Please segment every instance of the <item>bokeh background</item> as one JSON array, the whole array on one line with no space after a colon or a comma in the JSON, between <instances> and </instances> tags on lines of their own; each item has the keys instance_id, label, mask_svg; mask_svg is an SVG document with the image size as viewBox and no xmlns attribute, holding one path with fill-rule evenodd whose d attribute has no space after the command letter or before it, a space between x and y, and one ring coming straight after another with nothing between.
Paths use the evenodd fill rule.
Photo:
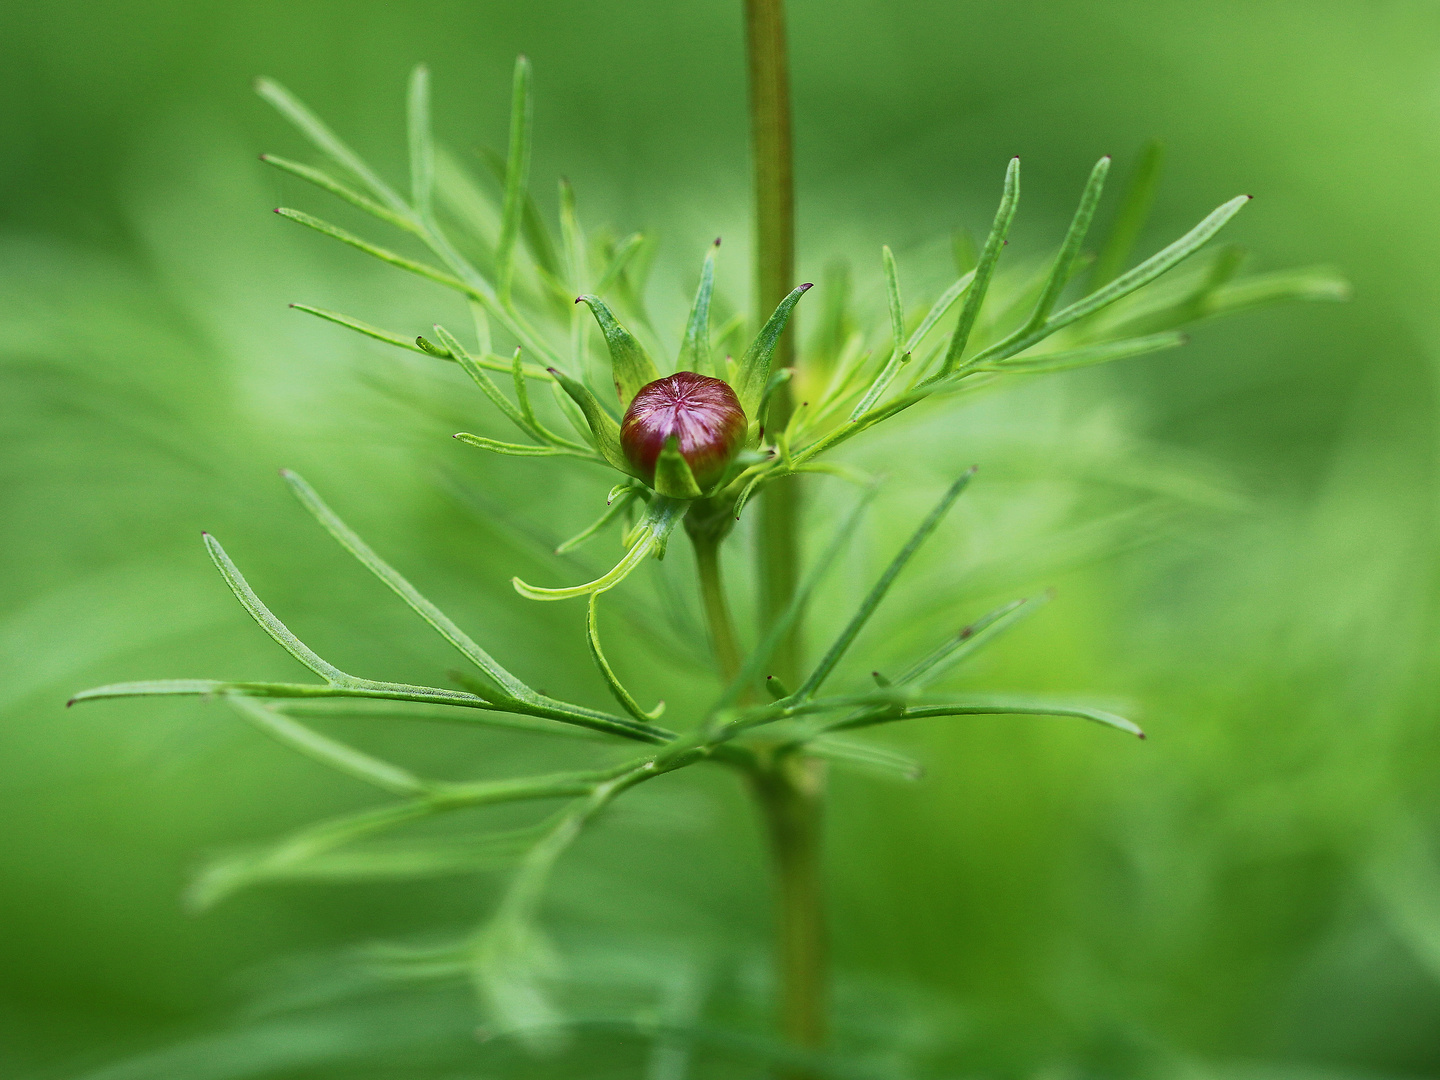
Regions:
<instances>
[{"instance_id":1,"label":"bokeh background","mask_svg":"<svg viewBox=\"0 0 1440 1080\"><path fill-rule=\"evenodd\" d=\"M881 317L878 245L892 244L915 297L944 287L952 229L986 227L1009 154L1026 163L1016 265L1057 239L1090 163L1109 151L1123 175L1149 137L1168 145L1167 177L1142 246L1151 251L1236 192L1258 196L1228 231L1263 268L1330 263L1354 282L1353 302L1269 311L1201 330L1185 351L1050 379L906 418L849 455L892 480L814 624L837 619L946 479L974 461L982 478L855 659L881 666L1005 597L1053 584L1057 599L961 680L972 687L1072 693L1129 708L1152 734L1144 745L1075 721L938 721L876 738L926 762L918 784L837 772L828 830L840 1045L865 1075L1351 1077L1432 1076L1440 1066L1440 799L1437 795L1437 270L1440 235L1440 9L1403 2L1108 3L791 0L803 277L849 259L859 308ZM459 315L454 300L267 214L282 201L344 216L255 160L262 149L304 156L298 140L250 91L258 73L283 80L398 181L404 177L403 80L416 60L432 64L439 135L459 155L503 144L510 63L523 50L537 69L535 189L548 210L558 174L574 180L584 220L661 238L649 297L661 325L677 328L703 244L723 234L721 287L746 297L748 176L739 3L722 2L35 2L0 5L0 763L0 1073L8 1077L680 1075L633 1037L596 1032L538 1064L505 1039L479 1043L463 986L352 995L326 988L326 955L358 942L452 931L485 910L496 880L259 890L193 916L179 895L202 854L365 804L371 794L269 743L219 706L187 701L62 707L75 688L134 677L292 677L292 665L246 618L207 562L197 532L215 531L269 602L327 657L378 677L444 680L445 648L324 537L283 491L274 469L297 467L374 543L526 679L600 704L576 606L526 603L507 579L573 580L612 548L563 564L546 549L587 517L609 480L480 454L448 439L453 430L500 430L454 373L287 310L298 299L413 331ZM622 805L565 863L548 916L562 947L608 971L679 973L659 1005L762 1033L767 887L757 828L730 778L694 771ZM346 730L365 745L454 776L505 776L563 760L548 743L420 725ZM635 589L613 657L642 696L704 699L696 639L656 622L643 597L685 587L683 551L665 577ZM696 1052L697 1075L754 1075L756 1060L721 1038ZM809 502L817 536L848 497L824 482Z\"/></svg>"}]
</instances>

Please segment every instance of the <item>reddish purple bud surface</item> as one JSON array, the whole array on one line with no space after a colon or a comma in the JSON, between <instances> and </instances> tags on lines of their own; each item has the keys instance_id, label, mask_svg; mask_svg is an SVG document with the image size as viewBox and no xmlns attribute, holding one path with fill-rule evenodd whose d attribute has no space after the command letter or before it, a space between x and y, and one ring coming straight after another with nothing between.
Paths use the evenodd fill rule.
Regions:
<instances>
[{"instance_id":1,"label":"reddish purple bud surface","mask_svg":"<svg viewBox=\"0 0 1440 1080\"><path fill-rule=\"evenodd\" d=\"M745 438L747 422L742 406L732 388L722 380L683 370L642 386L630 404L621 423L620 442L627 458L647 483L653 482L657 460L669 436L678 436L678 450L689 466L698 485L703 489L718 481Z\"/></svg>"}]
</instances>

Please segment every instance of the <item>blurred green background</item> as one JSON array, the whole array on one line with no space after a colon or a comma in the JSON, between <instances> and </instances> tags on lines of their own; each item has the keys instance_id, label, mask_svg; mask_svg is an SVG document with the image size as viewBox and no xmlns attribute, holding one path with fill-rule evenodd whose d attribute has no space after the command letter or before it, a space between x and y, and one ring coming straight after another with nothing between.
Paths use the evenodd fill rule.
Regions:
<instances>
[{"instance_id":1,"label":"blurred green background","mask_svg":"<svg viewBox=\"0 0 1440 1080\"><path fill-rule=\"evenodd\" d=\"M1054 584L1058 599L965 677L975 687L1075 693L1127 706L1152 733L1143 745L1073 721L932 721L882 738L927 762L918 785L836 773L828 844L841 1048L882 1075L1352 1077L1434 1075L1440 1068L1440 798L1437 794L1437 342L1440 233L1440 8L1415 2L1108 3L791 0L802 277L849 258L860 304L880 316L879 244L892 244L917 296L944 287L951 229L986 227L1009 154L1026 163L1015 259L1055 242L1093 159L1109 151L1123 174L1151 136L1168 144L1167 179L1142 246L1151 251L1236 192L1258 196L1228 231L1265 268L1328 262L1354 281L1353 303L1270 311L1201 330L1185 351L1017 386L960 407L930 407L860 445L849 458L893 477L840 582L861 589L949 476L976 461L982 478L855 660L882 665L1008 595ZM327 950L465 926L495 894L493 879L355 888L283 887L242 895L197 918L178 899L201 854L366 803L367 792L265 741L217 704L105 703L65 712L68 693L100 682L149 677L291 677L293 665L250 623L208 564L197 531L215 531L269 603L327 657L380 678L445 680L445 648L312 526L273 473L297 467L380 549L525 679L599 705L576 605L531 605L507 580L570 581L610 549L564 564L545 550L587 516L609 480L480 454L447 438L492 421L453 373L287 310L302 300L415 332L460 310L452 299L268 215L274 204L323 205L255 160L262 149L302 156L297 139L249 90L257 73L280 78L395 178L404 177L403 79L416 60L432 64L438 133L456 152L503 144L510 62L523 50L537 69L535 188L549 209L556 175L575 181L583 218L660 235L651 304L675 328L704 243L723 234L721 287L745 297L748 174L739 3L78 2L0 6L0 855L0 1074L7 1077L644 1075L673 1077L629 1040L597 1033L540 1065L509 1044L475 1042L463 987L333 1000L315 988ZM759 1030L745 1003L763 998L767 882L756 827L731 778L695 770L623 804L564 864L549 919L563 947L648 968L706 973L695 1010ZM350 732L402 760L458 775L506 776L562 760L547 743L415 725ZM634 610L614 659L647 701L697 679L696 645ZM700 1075L752 1075L755 1062L723 1047L700 1051ZM818 483L810 503L817 531L846 497ZM850 603L839 595L815 613L821 626Z\"/></svg>"}]
</instances>

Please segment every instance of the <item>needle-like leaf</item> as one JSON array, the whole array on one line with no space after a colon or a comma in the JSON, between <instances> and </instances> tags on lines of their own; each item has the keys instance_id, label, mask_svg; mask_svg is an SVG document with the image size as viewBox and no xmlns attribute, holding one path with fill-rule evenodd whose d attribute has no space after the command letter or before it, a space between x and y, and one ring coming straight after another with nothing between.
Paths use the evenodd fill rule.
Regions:
<instances>
[{"instance_id":1,"label":"needle-like leaf","mask_svg":"<svg viewBox=\"0 0 1440 1080\"><path fill-rule=\"evenodd\" d=\"M1002 196L991 230L973 273L972 283L969 289L940 372L941 376L947 375L957 367L964 352L987 292L1018 205L1020 185L1020 158L1011 158L1006 174Z\"/></svg>"},{"instance_id":2,"label":"needle-like leaf","mask_svg":"<svg viewBox=\"0 0 1440 1080\"><path fill-rule=\"evenodd\" d=\"M279 83L267 78L260 78L255 85L257 93L274 107L318 148L360 180L380 202L402 217L410 217L410 209L400 197L371 170L369 166L300 101Z\"/></svg>"},{"instance_id":3,"label":"needle-like leaf","mask_svg":"<svg viewBox=\"0 0 1440 1080\"><path fill-rule=\"evenodd\" d=\"M925 541L933 532L974 475L973 467L960 476L948 489L930 513L891 562L849 622L842 630L810 675L796 692L795 698L802 703L811 699L848 649L879 605L899 574Z\"/></svg>"},{"instance_id":4,"label":"needle-like leaf","mask_svg":"<svg viewBox=\"0 0 1440 1080\"><path fill-rule=\"evenodd\" d=\"M712 716L733 705L746 691L759 683L776 650L804 611L812 594L853 533L878 489L878 485L871 485L847 516L830 534L828 543L807 572L787 605L752 652L747 656L739 674L725 689L709 711Z\"/></svg>"},{"instance_id":5,"label":"needle-like leaf","mask_svg":"<svg viewBox=\"0 0 1440 1080\"><path fill-rule=\"evenodd\" d=\"M430 112L430 85L428 68L422 64L413 69L409 82L407 115L411 181L411 201L418 216L427 222L433 220L433 203L435 168L435 159Z\"/></svg>"},{"instance_id":6,"label":"needle-like leaf","mask_svg":"<svg viewBox=\"0 0 1440 1080\"><path fill-rule=\"evenodd\" d=\"M281 474L301 502L334 538L403 600L425 621L489 677L509 696L523 701L536 699L539 695L504 668L432 603L424 597L402 576L383 560L321 500L317 493L296 473L284 469Z\"/></svg>"},{"instance_id":7,"label":"needle-like leaf","mask_svg":"<svg viewBox=\"0 0 1440 1080\"><path fill-rule=\"evenodd\" d=\"M326 174L322 170L273 155L261 154L260 160L284 172L288 173L331 193L376 218L413 234L418 231L414 221L408 217L398 214Z\"/></svg>"},{"instance_id":8,"label":"needle-like leaf","mask_svg":"<svg viewBox=\"0 0 1440 1080\"><path fill-rule=\"evenodd\" d=\"M843 722L829 730L848 730L903 720L968 715L1027 715L1061 717L1074 717L1089 720L1145 739L1144 731L1127 719L1112 712L1082 705L1046 702L1033 699L995 696L979 700L946 704L912 706L886 714Z\"/></svg>"},{"instance_id":9,"label":"needle-like leaf","mask_svg":"<svg viewBox=\"0 0 1440 1080\"><path fill-rule=\"evenodd\" d=\"M612 498L609 504L597 520L575 535L558 545L555 550L556 554L564 554L577 548L597 534L603 528L622 514L639 495L639 489L630 485L625 485L622 490Z\"/></svg>"},{"instance_id":10,"label":"needle-like leaf","mask_svg":"<svg viewBox=\"0 0 1440 1080\"><path fill-rule=\"evenodd\" d=\"M598 593L592 593L589 600L586 632L591 654L611 693L623 708L637 720L647 723L657 720L664 712L665 704L662 700L650 711L643 710L636 700L621 683L604 655L599 638L598 623Z\"/></svg>"},{"instance_id":11,"label":"needle-like leaf","mask_svg":"<svg viewBox=\"0 0 1440 1080\"><path fill-rule=\"evenodd\" d=\"M982 371L997 371L1035 374L1066 370L1149 354L1182 346L1188 341L1187 335L1175 331L1041 354L1030 354L990 364L977 365L971 370Z\"/></svg>"},{"instance_id":12,"label":"needle-like leaf","mask_svg":"<svg viewBox=\"0 0 1440 1080\"><path fill-rule=\"evenodd\" d=\"M1074 265L1099 203L1111 161L1110 156L1104 156L1093 167L1080 201L1035 309L1024 327L1024 331L1031 331L1043 325L1057 303L1061 293L1070 279Z\"/></svg>"},{"instance_id":13,"label":"needle-like leaf","mask_svg":"<svg viewBox=\"0 0 1440 1080\"><path fill-rule=\"evenodd\" d=\"M558 588L543 588L530 585L515 577L512 582L518 593L531 599L546 601L564 600L606 591L622 582L648 555L662 553L669 536L689 506L688 502L657 495L650 502L646 515L632 532L629 549L618 564L601 577L582 585Z\"/></svg>"},{"instance_id":14,"label":"needle-like leaf","mask_svg":"<svg viewBox=\"0 0 1440 1080\"><path fill-rule=\"evenodd\" d=\"M520 408L510 401L458 340L442 326L436 325L434 329L442 344L495 406L521 430L539 439L539 433L529 425Z\"/></svg>"},{"instance_id":15,"label":"needle-like leaf","mask_svg":"<svg viewBox=\"0 0 1440 1080\"><path fill-rule=\"evenodd\" d=\"M282 207L275 210L277 214L349 245L382 261L478 299L489 299L466 282L444 271L390 251L338 227L298 210Z\"/></svg>"},{"instance_id":16,"label":"needle-like leaf","mask_svg":"<svg viewBox=\"0 0 1440 1080\"><path fill-rule=\"evenodd\" d=\"M329 767L394 794L405 795L423 795L430 789L426 783L406 770L323 735L295 719L250 697L227 694L226 701L242 718L275 740Z\"/></svg>"},{"instance_id":17,"label":"needle-like leaf","mask_svg":"<svg viewBox=\"0 0 1440 1080\"><path fill-rule=\"evenodd\" d=\"M516 60L512 83L512 97L509 140L501 230L496 249L496 262L501 297L509 297L512 288L515 246L520 232L527 188L532 139L531 68L527 58L521 54Z\"/></svg>"},{"instance_id":18,"label":"needle-like leaf","mask_svg":"<svg viewBox=\"0 0 1440 1080\"><path fill-rule=\"evenodd\" d=\"M344 684L352 678L322 658L296 637L270 610L259 598L217 540L206 531L202 536L209 555L232 591L251 616L269 635L298 661L328 683Z\"/></svg>"},{"instance_id":19,"label":"needle-like leaf","mask_svg":"<svg viewBox=\"0 0 1440 1080\"><path fill-rule=\"evenodd\" d=\"M1146 146L1123 195L1108 236L1091 271L1090 288L1094 290L1106 285L1122 272L1148 219L1163 168L1164 146L1157 140L1151 140Z\"/></svg>"},{"instance_id":20,"label":"needle-like leaf","mask_svg":"<svg viewBox=\"0 0 1440 1080\"><path fill-rule=\"evenodd\" d=\"M933 651L896 677L894 685L920 688L940 678L943 674L983 648L1013 625L1029 615L1049 599L1049 593L1036 597L1013 601L988 613L975 622L963 628Z\"/></svg>"},{"instance_id":21,"label":"needle-like leaf","mask_svg":"<svg viewBox=\"0 0 1440 1080\"><path fill-rule=\"evenodd\" d=\"M721 241L717 238L706 254L702 267L701 277L678 355L678 370L709 374L711 368L710 349L710 305L714 282L714 261Z\"/></svg>"},{"instance_id":22,"label":"needle-like leaf","mask_svg":"<svg viewBox=\"0 0 1440 1080\"><path fill-rule=\"evenodd\" d=\"M460 432L453 436L456 440L475 447L506 456L525 457L571 457L602 463L604 459L594 452L564 446L509 443L466 432Z\"/></svg>"}]
</instances>

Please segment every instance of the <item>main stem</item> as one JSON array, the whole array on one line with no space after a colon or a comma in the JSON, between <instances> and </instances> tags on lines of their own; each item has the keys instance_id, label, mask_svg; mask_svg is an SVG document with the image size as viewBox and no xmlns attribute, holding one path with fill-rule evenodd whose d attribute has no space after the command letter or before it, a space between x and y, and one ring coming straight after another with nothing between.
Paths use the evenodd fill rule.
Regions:
<instances>
[{"instance_id":1,"label":"main stem","mask_svg":"<svg viewBox=\"0 0 1440 1080\"><path fill-rule=\"evenodd\" d=\"M783 0L745 0L755 206L755 318L762 323L794 286L794 197L791 116ZM794 479L766 487L759 500L758 548L761 622L768 626L785 611L798 586L798 489ZM775 653L776 675L789 684L796 682L800 658L799 620ZM772 432L783 428L793 411L793 397L789 383L775 390L768 409L767 426ZM796 322L793 313L788 330L780 339L773 363L776 369L795 365Z\"/></svg>"},{"instance_id":2,"label":"main stem","mask_svg":"<svg viewBox=\"0 0 1440 1080\"><path fill-rule=\"evenodd\" d=\"M820 1049L826 1040L827 966L821 849L824 764L800 753L780 752L761 759L750 780L767 825L775 877L779 1022L784 1037L801 1048ZM795 284L793 148L783 0L745 0L755 200L756 318L763 321ZM799 487L795 477L767 487L760 497L757 543L762 628L772 625L789 606L799 585ZM790 687L798 685L801 659L801 620L797 619L773 656L773 674ZM789 384L774 393L766 423L773 432L787 424L794 406ZM775 361L778 367L795 366L796 323L794 317L780 340Z\"/></svg>"}]
</instances>

